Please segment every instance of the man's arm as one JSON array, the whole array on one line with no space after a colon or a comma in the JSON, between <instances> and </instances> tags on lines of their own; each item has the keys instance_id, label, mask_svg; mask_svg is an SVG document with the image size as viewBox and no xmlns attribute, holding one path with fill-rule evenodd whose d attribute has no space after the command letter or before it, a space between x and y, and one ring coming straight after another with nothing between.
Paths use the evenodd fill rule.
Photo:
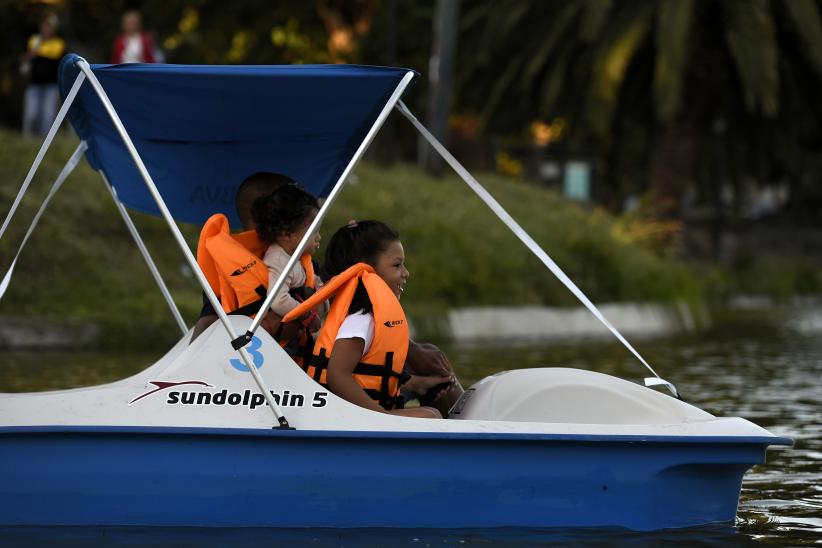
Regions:
<instances>
[{"instance_id":1,"label":"man's arm","mask_svg":"<svg viewBox=\"0 0 822 548\"><path fill-rule=\"evenodd\" d=\"M192 336L189 344L193 343L206 329L218 319L218 316L214 315L207 315L199 318L195 324Z\"/></svg>"},{"instance_id":2,"label":"man's arm","mask_svg":"<svg viewBox=\"0 0 822 548\"><path fill-rule=\"evenodd\" d=\"M453 376L453 369L447 357L439 348L432 344L428 343L418 343L409 339L409 346L406 363L409 373L413 375L422 375Z\"/></svg>"},{"instance_id":3,"label":"man's arm","mask_svg":"<svg viewBox=\"0 0 822 548\"><path fill-rule=\"evenodd\" d=\"M406 361L407 370L410 374L428 378L445 377L451 380L447 385L444 383L433 386L427 393L419 397L420 406L433 406L441 413L443 417L447 417L450 410L463 393L461 384L454 373L453 368L445 354L433 344L418 343L409 340L409 349Z\"/></svg>"}]
</instances>

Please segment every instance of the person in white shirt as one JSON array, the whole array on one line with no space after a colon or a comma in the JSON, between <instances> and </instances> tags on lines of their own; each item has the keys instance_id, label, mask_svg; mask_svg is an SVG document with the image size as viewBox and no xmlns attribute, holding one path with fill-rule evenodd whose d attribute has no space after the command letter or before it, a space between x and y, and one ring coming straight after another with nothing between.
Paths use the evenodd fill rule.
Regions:
<instances>
[{"instance_id":1,"label":"person in white shirt","mask_svg":"<svg viewBox=\"0 0 822 548\"><path fill-rule=\"evenodd\" d=\"M129 10L122 15L122 32L115 40L112 51L111 62L116 64L125 63L154 63L158 61L156 57L157 49L150 34L142 30L141 13L136 10Z\"/></svg>"}]
</instances>

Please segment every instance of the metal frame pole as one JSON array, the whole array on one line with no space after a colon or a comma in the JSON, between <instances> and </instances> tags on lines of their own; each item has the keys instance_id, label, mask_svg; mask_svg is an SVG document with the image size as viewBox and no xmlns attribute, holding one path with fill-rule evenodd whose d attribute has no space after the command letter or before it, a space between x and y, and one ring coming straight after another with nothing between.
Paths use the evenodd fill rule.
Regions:
<instances>
[{"instance_id":1,"label":"metal frame pole","mask_svg":"<svg viewBox=\"0 0 822 548\"><path fill-rule=\"evenodd\" d=\"M188 332L188 328L172 296L137 229L125 207L119 199L116 190L101 169L100 174L114 201L115 205L120 213L131 235L135 242L170 309L173 316L181 331L184 337Z\"/></svg>"},{"instance_id":2,"label":"metal frame pole","mask_svg":"<svg viewBox=\"0 0 822 548\"><path fill-rule=\"evenodd\" d=\"M1 240L15 212L19 205L48 149L74 100L86 76L82 72L78 75L57 115L24 181L0 230L0 238Z\"/></svg>"},{"instance_id":3,"label":"metal frame pole","mask_svg":"<svg viewBox=\"0 0 822 548\"><path fill-rule=\"evenodd\" d=\"M407 87L413 79L414 73L409 71L400 81L352 158L327 197L314 220L310 225L275 283L270 289L260 310L267 310L277 293L283 285L288 274L293 269L314 233L318 228L343 187L346 180L367 149L387 117L398 102ZM258 314L248 331L238 339L234 341L235 347L242 346L249 343L253 334L259 326L262 320L262 314Z\"/></svg>"},{"instance_id":4,"label":"metal frame pole","mask_svg":"<svg viewBox=\"0 0 822 548\"><path fill-rule=\"evenodd\" d=\"M665 385L675 396L680 397L674 385L660 377L649 364L605 317L588 298L561 269L539 245L516 221L502 206L454 157L418 120L403 102L399 101L396 108L408 119L417 130L479 197L525 245L578 299L602 323L608 328L611 332L655 377L645 379L646 386L659 385Z\"/></svg>"},{"instance_id":5,"label":"metal frame pole","mask_svg":"<svg viewBox=\"0 0 822 548\"><path fill-rule=\"evenodd\" d=\"M107 112L154 200L191 268L215 311L220 321L232 340L236 340L237 336L227 316L214 292L198 264L182 234L177 226L144 163L141 158L107 95L85 59L80 58L77 62L78 68L85 73L89 81ZM290 428L288 422L264 381L254 365L251 357L244 348L235 346L248 369L267 401L278 423L280 428Z\"/></svg>"},{"instance_id":6,"label":"metal frame pole","mask_svg":"<svg viewBox=\"0 0 822 548\"><path fill-rule=\"evenodd\" d=\"M19 257L47 207L53 197L76 167L80 161L84 152L87 148L87 144L82 140L53 183L51 188L42 203L39 209L33 219L9 267L0 284L0 299L3 297L10 283L16 263Z\"/></svg>"}]
</instances>

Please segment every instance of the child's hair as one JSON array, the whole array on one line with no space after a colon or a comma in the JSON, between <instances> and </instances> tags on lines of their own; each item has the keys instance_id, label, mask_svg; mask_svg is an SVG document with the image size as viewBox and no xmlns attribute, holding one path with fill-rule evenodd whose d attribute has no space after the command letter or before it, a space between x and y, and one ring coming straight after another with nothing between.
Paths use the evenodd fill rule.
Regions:
<instances>
[{"instance_id":1,"label":"child's hair","mask_svg":"<svg viewBox=\"0 0 822 548\"><path fill-rule=\"evenodd\" d=\"M399 234L384 223L375 220L353 221L336 231L330 240L326 248L324 271L327 280L357 263L363 262L373 266L378 256L385 250L391 242L399 241Z\"/></svg>"},{"instance_id":2,"label":"child's hair","mask_svg":"<svg viewBox=\"0 0 822 548\"><path fill-rule=\"evenodd\" d=\"M253 203L257 198L269 194L286 185L292 184L296 184L294 180L283 174L268 172L258 172L247 177L240 185L236 193L235 200L235 205L238 216L243 226L247 229L251 228L253 224L252 211L251 213Z\"/></svg>"},{"instance_id":3,"label":"child's hair","mask_svg":"<svg viewBox=\"0 0 822 548\"><path fill-rule=\"evenodd\" d=\"M299 229L310 212L319 209L318 199L295 184L286 184L269 194L255 199L251 209L252 217L256 226L256 230L262 241L269 245L275 242L278 236L289 234Z\"/></svg>"},{"instance_id":4,"label":"child's hair","mask_svg":"<svg viewBox=\"0 0 822 548\"><path fill-rule=\"evenodd\" d=\"M400 237L398 233L382 222L373 220L357 221L352 221L335 232L326 247L325 262L323 266L323 277L327 280L344 271L355 264L363 262L374 266L379 255L386 250L391 242L399 241ZM361 310L371 312L373 308L362 283L360 283L354 296L349 311L355 312Z\"/></svg>"}]
</instances>

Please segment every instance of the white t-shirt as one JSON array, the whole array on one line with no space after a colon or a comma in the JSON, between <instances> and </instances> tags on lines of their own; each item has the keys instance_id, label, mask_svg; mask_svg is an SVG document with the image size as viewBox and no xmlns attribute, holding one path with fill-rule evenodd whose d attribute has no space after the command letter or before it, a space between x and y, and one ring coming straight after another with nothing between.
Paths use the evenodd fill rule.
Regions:
<instances>
[{"instance_id":1,"label":"white t-shirt","mask_svg":"<svg viewBox=\"0 0 822 548\"><path fill-rule=\"evenodd\" d=\"M363 356L368 352L372 343L374 335L374 321L373 314L361 310L353 314L349 314L342 323L336 337L337 340L341 339L358 338L362 339L364 342Z\"/></svg>"},{"instance_id":2,"label":"white t-shirt","mask_svg":"<svg viewBox=\"0 0 822 548\"><path fill-rule=\"evenodd\" d=\"M125 39L125 44L122 56L122 63L140 63L144 61L143 42L142 37L140 33L136 33L131 35Z\"/></svg>"}]
</instances>

